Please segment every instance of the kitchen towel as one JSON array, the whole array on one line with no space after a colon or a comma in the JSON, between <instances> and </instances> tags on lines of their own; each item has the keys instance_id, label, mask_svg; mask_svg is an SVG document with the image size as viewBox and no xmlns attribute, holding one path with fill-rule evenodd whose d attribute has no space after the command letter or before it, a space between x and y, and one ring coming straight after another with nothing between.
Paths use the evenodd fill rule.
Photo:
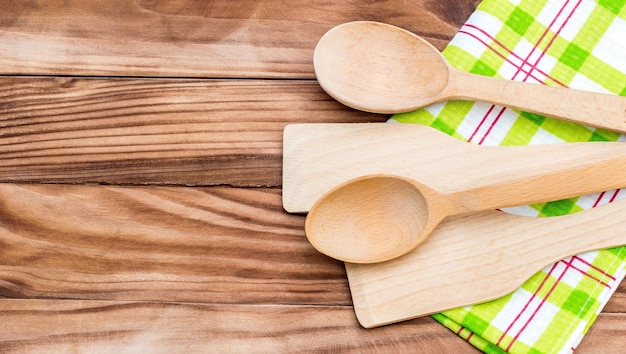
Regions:
<instances>
[{"instance_id":1,"label":"kitchen towel","mask_svg":"<svg viewBox=\"0 0 626 354\"><path fill-rule=\"evenodd\" d=\"M626 0L484 0L443 51L444 55L456 69L478 74L545 85L559 86L626 96ZM626 265L626 246L576 255L550 265L537 273L515 292L491 302L447 311L432 317L486 353L570 353L574 350L624 277ZM519 145L590 141L626 141L626 136L604 130L590 128L546 117L483 103L448 101L413 112L394 115L389 122L426 124L468 142L486 145ZM577 198L502 210L522 215L542 217L554 216L577 212L626 197L626 191L616 190Z\"/></svg>"}]
</instances>

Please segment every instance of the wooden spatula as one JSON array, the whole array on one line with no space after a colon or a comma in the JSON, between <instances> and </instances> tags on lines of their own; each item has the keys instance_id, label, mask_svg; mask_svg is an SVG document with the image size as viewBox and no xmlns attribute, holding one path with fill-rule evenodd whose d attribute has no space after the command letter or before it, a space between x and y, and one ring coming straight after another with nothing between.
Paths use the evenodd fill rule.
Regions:
<instances>
[{"instance_id":1,"label":"wooden spatula","mask_svg":"<svg viewBox=\"0 0 626 354\"><path fill-rule=\"evenodd\" d=\"M411 178L443 194L451 194L466 189L469 184L476 189L490 185L492 180L506 181L527 178L540 179L546 183L545 193L556 195L562 194L551 188L569 188L571 184L592 186L597 192L626 186L626 143L610 142L594 142L525 146L480 146L455 139L430 127L413 124L366 123L362 124L297 124L287 126L284 131L283 144L283 206L288 212L299 213L308 212L313 204L324 194L340 184L364 175L387 174ZM576 178L565 182L557 172L566 166ZM499 197L497 193L491 197L495 200Z\"/></svg>"},{"instance_id":2,"label":"wooden spatula","mask_svg":"<svg viewBox=\"0 0 626 354\"><path fill-rule=\"evenodd\" d=\"M446 219L424 243L406 255L387 262L372 264L357 264L345 263L356 314L359 321L364 327L368 328L419 317L449 309L483 302L503 296L515 290L535 273L547 265L583 251L605 248L626 244L626 199L571 215L545 218L534 218L513 215L497 211L490 211Z\"/></svg>"}]
</instances>

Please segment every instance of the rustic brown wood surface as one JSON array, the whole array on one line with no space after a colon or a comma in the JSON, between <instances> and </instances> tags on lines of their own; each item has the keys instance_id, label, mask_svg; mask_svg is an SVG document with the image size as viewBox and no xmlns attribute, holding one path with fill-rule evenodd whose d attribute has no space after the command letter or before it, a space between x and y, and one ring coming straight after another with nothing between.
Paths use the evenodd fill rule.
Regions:
<instances>
[{"instance_id":1,"label":"rustic brown wood surface","mask_svg":"<svg viewBox=\"0 0 626 354\"><path fill-rule=\"evenodd\" d=\"M311 57L316 40L333 25L357 19L387 22L419 33L441 50L475 8L477 0L449 1L237 1L3 0L0 15L0 305L0 352L255 352L336 351L365 352L476 352L469 344L428 317L372 330L361 329L354 316L343 264L318 254L307 242L303 232L303 216L286 214L281 207L281 132L285 124L308 122L381 122L388 117L349 110L325 95L314 80ZM623 351L626 317L626 286L621 286L580 346L580 353Z\"/></svg>"}]
</instances>

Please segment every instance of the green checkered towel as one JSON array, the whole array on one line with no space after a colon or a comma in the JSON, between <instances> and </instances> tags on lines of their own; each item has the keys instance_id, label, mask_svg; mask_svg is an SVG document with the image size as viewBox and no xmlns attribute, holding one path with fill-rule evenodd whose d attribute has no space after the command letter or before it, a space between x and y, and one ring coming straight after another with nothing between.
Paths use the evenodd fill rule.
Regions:
<instances>
[{"instance_id":1,"label":"green checkered towel","mask_svg":"<svg viewBox=\"0 0 626 354\"><path fill-rule=\"evenodd\" d=\"M626 0L484 0L444 51L445 57L458 69L478 74L534 83L609 93L626 96ZM551 353L572 352L579 343L625 275L626 261L626 247L579 254L542 269L516 291L500 299L483 304L451 310L433 317L484 352ZM491 145L519 145L581 141L606 141L625 140L626 136L604 130L594 129L541 116L481 103L450 101L413 112L392 116L392 121L430 125L457 138L478 144ZM626 192L609 191L578 198L510 209L504 211L531 216L556 216L575 212L613 201L624 196Z\"/></svg>"}]
</instances>

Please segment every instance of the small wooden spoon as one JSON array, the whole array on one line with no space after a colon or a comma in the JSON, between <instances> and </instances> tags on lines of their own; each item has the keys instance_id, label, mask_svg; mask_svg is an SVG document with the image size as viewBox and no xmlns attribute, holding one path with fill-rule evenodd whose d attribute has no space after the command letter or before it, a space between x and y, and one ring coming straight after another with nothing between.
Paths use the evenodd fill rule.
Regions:
<instances>
[{"instance_id":1,"label":"small wooden spoon","mask_svg":"<svg viewBox=\"0 0 626 354\"><path fill-rule=\"evenodd\" d=\"M442 193L409 178L389 175L367 175L349 181L337 187L326 194L314 204L307 216L305 224L305 233L311 244L322 253L337 259L353 263L372 263L386 261L403 255L421 244L442 220L448 216L561 199L601 191L591 178L585 183L568 182L574 178L585 181L586 175L576 168L564 167L552 176L558 179L560 175L564 182L546 194L533 192L546 190L546 182L540 178L511 179L509 175L494 179L487 185L480 188L467 184L463 189L451 194Z\"/></svg>"},{"instance_id":2,"label":"small wooden spoon","mask_svg":"<svg viewBox=\"0 0 626 354\"><path fill-rule=\"evenodd\" d=\"M411 111L433 103L452 99L480 101L514 108L586 125L626 133L626 97L505 80L462 72L452 68L438 50L421 38L410 32L394 26L376 22L358 21L342 24L331 29L321 38L314 51L314 67L320 85L329 95L347 106L364 111L387 114Z\"/></svg>"}]
</instances>

